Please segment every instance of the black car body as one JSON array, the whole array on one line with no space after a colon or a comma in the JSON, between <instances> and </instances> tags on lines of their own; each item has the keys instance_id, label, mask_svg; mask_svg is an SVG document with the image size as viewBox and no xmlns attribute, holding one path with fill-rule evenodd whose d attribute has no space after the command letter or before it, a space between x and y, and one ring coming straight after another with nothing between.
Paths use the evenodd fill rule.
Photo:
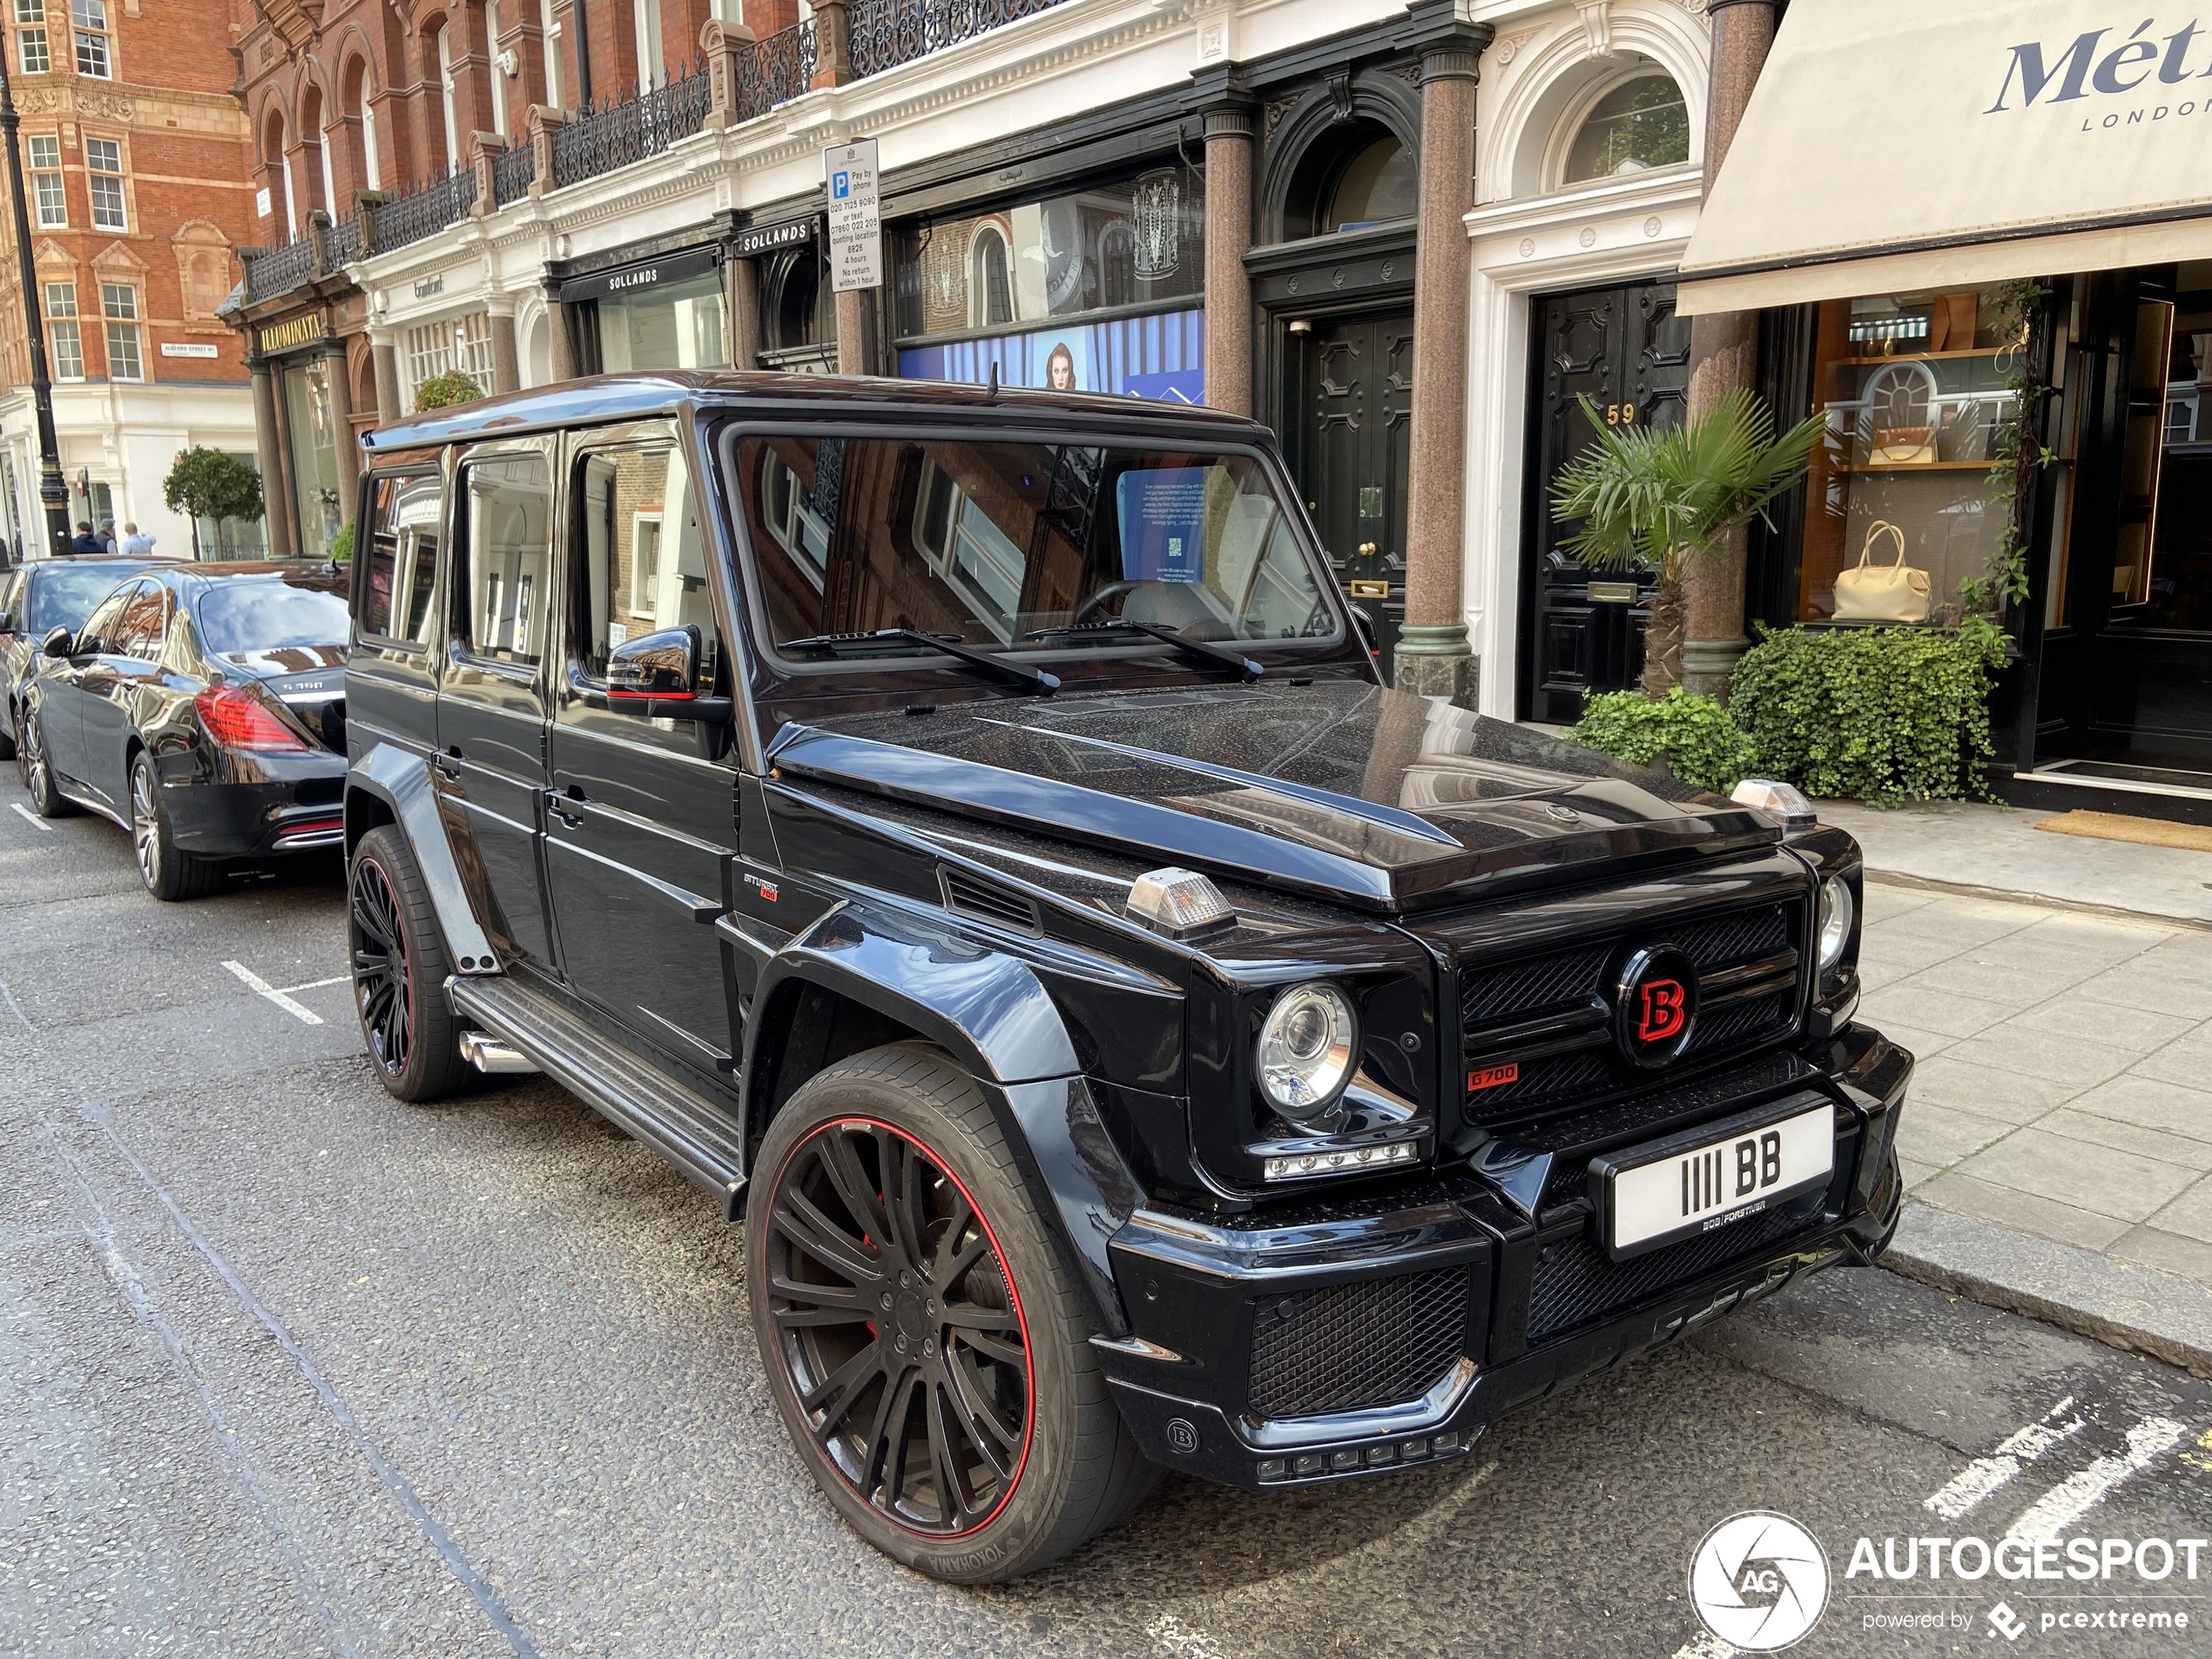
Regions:
<instances>
[{"instance_id":1,"label":"black car body","mask_svg":"<svg viewBox=\"0 0 2212 1659\"><path fill-rule=\"evenodd\" d=\"M133 833L145 883L160 898L190 897L211 886L225 860L334 847L343 840L345 577L338 570L295 563L149 565L121 583L77 629L57 628L38 642L38 659L21 690L24 724L20 759L36 811L57 810L64 801L106 816Z\"/></svg>"},{"instance_id":2,"label":"black car body","mask_svg":"<svg viewBox=\"0 0 2212 1659\"><path fill-rule=\"evenodd\" d=\"M1902 1202L1892 1137L1912 1059L1855 1022L1860 856L1841 832L1777 819L1533 732L1382 687L1262 428L1208 412L1046 395L741 375L608 378L496 401L376 435L364 489L347 696L354 962L365 1033L388 1087L408 1099L443 1092L459 1063L550 1072L741 1213L765 1366L795 1442L835 1504L878 1547L948 1579L1003 1578L1059 1553L1142 1494L1136 1473L1077 1478L1055 1448L1079 1430L1123 1455L1253 1487L1364 1476L1465 1453L1487 1423L1838 1260L1871 1260Z\"/></svg>"},{"instance_id":3,"label":"black car body","mask_svg":"<svg viewBox=\"0 0 2212 1659\"><path fill-rule=\"evenodd\" d=\"M22 686L36 667L38 642L57 626L75 632L116 585L152 563L143 558L43 558L0 572L0 760L14 754Z\"/></svg>"}]
</instances>

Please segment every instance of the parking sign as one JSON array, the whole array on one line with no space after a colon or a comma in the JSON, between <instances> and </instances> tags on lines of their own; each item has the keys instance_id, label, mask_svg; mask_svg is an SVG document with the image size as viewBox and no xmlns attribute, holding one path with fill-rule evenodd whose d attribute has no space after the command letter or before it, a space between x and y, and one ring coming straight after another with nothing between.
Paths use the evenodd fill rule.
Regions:
<instances>
[{"instance_id":1,"label":"parking sign","mask_svg":"<svg viewBox=\"0 0 2212 1659\"><path fill-rule=\"evenodd\" d=\"M833 293L869 289L881 285L880 242L876 142L866 139L827 148L825 156L828 228Z\"/></svg>"}]
</instances>

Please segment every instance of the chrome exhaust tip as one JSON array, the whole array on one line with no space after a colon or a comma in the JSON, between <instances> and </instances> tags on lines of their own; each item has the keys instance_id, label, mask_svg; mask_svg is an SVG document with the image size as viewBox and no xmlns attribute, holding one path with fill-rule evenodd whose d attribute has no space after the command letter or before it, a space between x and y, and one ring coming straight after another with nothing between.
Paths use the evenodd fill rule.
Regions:
<instances>
[{"instance_id":1,"label":"chrome exhaust tip","mask_svg":"<svg viewBox=\"0 0 2212 1659\"><path fill-rule=\"evenodd\" d=\"M518 1050L493 1035L479 1031L468 1031L459 1037L459 1048L462 1057L481 1072L488 1074L530 1074L538 1072L540 1068Z\"/></svg>"}]
</instances>

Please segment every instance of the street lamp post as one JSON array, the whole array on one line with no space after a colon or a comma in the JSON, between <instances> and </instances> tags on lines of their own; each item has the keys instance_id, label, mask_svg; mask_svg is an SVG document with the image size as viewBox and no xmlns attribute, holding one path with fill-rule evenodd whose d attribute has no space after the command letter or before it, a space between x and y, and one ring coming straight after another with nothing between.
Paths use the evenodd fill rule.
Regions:
<instances>
[{"instance_id":1,"label":"street lamp post","mask_svg":"<svg viewBox=\"0 0 2212 1659\"><path fill-rule=\"evenodd\" d=\"M50 556L65 553L69 544L67 496L59 459L47 355L44 337L30 226L21 157L18 114L14 105L4 42L0 42L0 134L4 134L9 182L30 359L30 374L40 454L39 496L48 523Z\"/></svg>"}]
</instances>

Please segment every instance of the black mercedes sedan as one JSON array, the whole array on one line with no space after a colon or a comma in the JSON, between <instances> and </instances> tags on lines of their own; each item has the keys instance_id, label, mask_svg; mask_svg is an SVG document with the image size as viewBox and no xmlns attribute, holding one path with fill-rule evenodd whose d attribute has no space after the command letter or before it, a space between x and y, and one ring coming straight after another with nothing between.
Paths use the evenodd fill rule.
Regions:
<instances>
[{"instance_id":1,"label":"black mercedes sedan","mask_svg":"<svg viewBox=\"0 0 2212 1659\"><path fill-rule=\"evenodd\" d=\"M79 629L97 604L121 583L146 567L151 561L137 558L52 558L37 560L0 573L0 761L16 755L20 717L20 693L37 659L37 643L56 628Z\"/></svg>"},{"instance_id":2,"label":"black mercedes sedan","mask_svg":"<svg viewBox=\"0 0 2212 1659\"><path fill-rule=\"evenodd\" d=\"M58 627L39 641L39 659L24 690L19 760L34 811L52 817L75 805L105 815L131 832L145 887L164 900L197 897L214 887L226 860L338 846L346 761L343 690L348 624L342 570L305 564L240 563L148 568L115 590L77 631Z\"/></svg>"}]
</instances>

